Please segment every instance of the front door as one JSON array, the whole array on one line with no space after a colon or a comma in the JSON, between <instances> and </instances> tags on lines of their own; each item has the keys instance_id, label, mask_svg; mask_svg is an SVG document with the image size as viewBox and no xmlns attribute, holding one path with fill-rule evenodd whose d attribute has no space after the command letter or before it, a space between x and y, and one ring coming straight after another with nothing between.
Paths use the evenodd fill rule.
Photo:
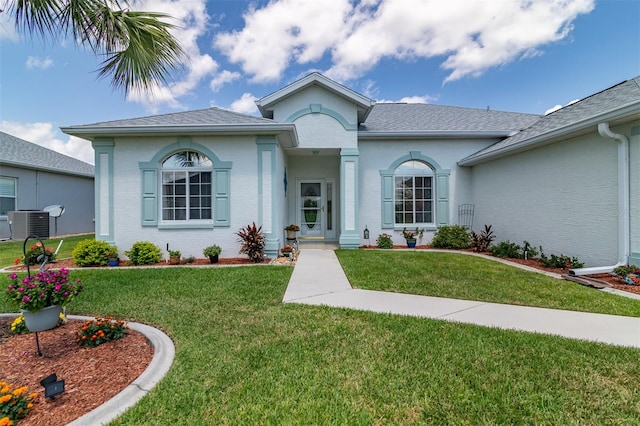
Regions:
<instances>
[{"instance_id":1,"label":"front door","mask_svg":"<svg viewBox=\"0 0 640 426\"><path fill-rule=\"evenodd\" d=\"M327 179L318 179L316 180L300 180L298 186L298 223L300 223L300 237L312 239L331 239L335 238L335 216L333 211L335 207L333 203L334 197L334 185L333 180Z\"/></svg>"}]
</instances>

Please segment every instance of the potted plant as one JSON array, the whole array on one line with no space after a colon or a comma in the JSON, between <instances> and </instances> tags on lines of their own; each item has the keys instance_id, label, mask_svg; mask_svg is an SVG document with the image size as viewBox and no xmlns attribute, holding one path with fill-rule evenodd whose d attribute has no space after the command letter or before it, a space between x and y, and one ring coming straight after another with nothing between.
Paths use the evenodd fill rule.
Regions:
<instances>
[{"instance_id":1,"label":"potted plant","mask_svg":"<svg viewBox=\"0 0 640 426\"><path fill-rule=\"evenodd\" d=\"M169 263L175 265L180 264L181 254L182 253L178 250L168 250L169 256Z\"/></svg>"},{"instance_id":2,"label":"potted plant","mask_svg":"<svg viewBox=\"0 0 640 426\"><path fill-rule=\"evenodd\" d=\"M69 270L63 268L59 270L47 270L39 272L33 276L28 276L20 280L15 272L8 275L12 282L6 289L6 295L10 303L14 304L23 314L27 328L33 332L48 330L56 326L62 307L74 299L83 289L79 279L74 282L68 279Z\"/></svg>"},{"instance_id":3,"label":"potted plant","mask_svg":"<svg viewBox=\"0 0 640 426\"><path fill-rule=\"evenodd\" d=\"M284 245L281 249L281 253L286 257L290 257L293 251L293 247L292 246L287 244L288 245Z\"/></svg>"},{"instance_id":4,"label":"potted plant","mask_svg":"<svg viewBox=\"0 0 640 426\"><path fill-rule=\"evenodd\" d=\"M217 263L219 258L219 254L221 253L221 249L220 246L216 245L212 245L207 247L203 250L203 255L209 258L211 264L212 263Z\"/></svg>"},{"instance_id":5,"label":"potted plant","mask_svg":"<svg viewBox=\"0 0 640 426\"><path fill-rule=\"evenodd\" d=\"M402 232L405 239L408 247L411 248L415 248L416 243L418 236L420 239L423 235L424 231L424 229L420 229L416 227L415 231L408 231L406 227L405 227Z\"/></svg>"},{"instance_id":6,"label":"potted plant","mask_svg":"<svg viewBox=\"0 0 640 426\"><path fill-rule=\"evenodd\" d=\"M108 253L108 265L112 267L118 266L120 261L119 257L117 252L112 252Z\"/></svg>"},{"instance_id":7,"label":"potted plant","mask_svg":"<svg viewBox=\"0 0 640 426\"><path fill-rule=\"evenodd\" d=\"M297 233L300 229L299 225L291 224L284 228L287 232L287 239L295 239L296 237L296 231Z\"/></svg>"}]
</instances>

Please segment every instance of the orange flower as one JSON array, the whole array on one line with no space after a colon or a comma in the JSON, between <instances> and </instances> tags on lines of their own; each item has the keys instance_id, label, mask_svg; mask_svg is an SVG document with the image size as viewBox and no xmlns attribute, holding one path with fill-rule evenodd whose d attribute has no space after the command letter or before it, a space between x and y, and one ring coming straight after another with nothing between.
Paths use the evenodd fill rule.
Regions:
<instances>
[{"instance_id":1,"label":"orange flower","mask_svg":"<svg viewBox=\"0 0 640 426\"><path fill-rule=\"evenodd\" d=\"M24 386L23 387L17 388L13 391L13 395L18 396L19 396L26 392L28 387Z\"/></svg>"},{"instance_id":2,"label":"orange flower","mask_svg":"<svg viewBox=\"0 0 640 426\"><path fill-rule=\"evenodd\" d=\"M5 403L11 400L13 396L12 394L7 394L0 397L0 403Z\"/></svg>"}]
</instances>

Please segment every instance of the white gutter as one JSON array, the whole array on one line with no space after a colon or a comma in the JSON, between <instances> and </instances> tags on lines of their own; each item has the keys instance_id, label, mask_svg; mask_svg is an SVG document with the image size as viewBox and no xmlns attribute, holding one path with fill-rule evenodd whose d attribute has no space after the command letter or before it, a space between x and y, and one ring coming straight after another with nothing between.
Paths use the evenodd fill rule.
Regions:
<instances>
[{"instance_id":1,"label":"white gutter","mask_svg":"<svg viewBox=\"0 0 640 426\"><path fill-rule=\"evenodd\" d=\"M607 273L619 266L627 265L630 253L630 199L629 201L630 191L629 185L630 179L629 152L629 141L627 137L621 134L614 133L610 130L608 122L602 122L598 124L598 132L604 138L610 139L618 142L618 239L619 243L618 256L618 263L611 266L606 266L574 269L569 271L569 275L582 275L600 273Z\"/></svg>"}]
</instances>

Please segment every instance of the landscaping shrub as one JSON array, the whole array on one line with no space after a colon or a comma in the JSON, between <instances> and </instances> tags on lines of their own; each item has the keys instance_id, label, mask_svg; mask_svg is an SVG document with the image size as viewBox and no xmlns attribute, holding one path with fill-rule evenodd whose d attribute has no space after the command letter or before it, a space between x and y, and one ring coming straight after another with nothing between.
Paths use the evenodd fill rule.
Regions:
<instances>
[{"instance_id":1,"label":"landscaping shrub","mask_svg":"<svg viewBox=\"0 0 640 426\"><path fill-rule=\"evenodd\" d=\"M138 241L132 245L131 250L125 252L125 254L133 265L139 265L152 264L160 262L162 258L161 251L159 247L152 243L147 241Z\"/></svg>"},{"instance_id":2,"label":"landscaping shrub","mask_svg":"<svg viewBox=\"0 0 640 426\"><path fill-rule=\"evenodd\" d=\"M393 243L391 235L384 233L379 235L376 241L377 245L378 248L383 249L392 249L393 247Z\"/></svg>"},{"instance_id":3,"label":"landscaping shrub","mask_svg":"<svg viewBox=\"0 0 640 426\"><path fill-rule=\"evenodd\" d=\"M493 246L489 247L488 251L493 255L497 257L506 258L523 258L523 248L519 245L508 240L507 240Z\"/></svg>"},{"instance_id":4,"label":"landscaping shrub","mask_svg":"<svg viewBox=\"0 0 640 426\"><path fill-rule=\"evenodd\" d=\"M72 253L75 265L83 267L92 266L103 266L108 264L108 260L111 254L117 253L117 248L102 240L88 239L79 242L73 250Z\"/></svg>"},{"instance_id":5,"label":"landscaping shrub","mask_svg":"<svg viewBox=\"0 0 640 426\"><path fill-rule=\"evenodd\" d=\"M584 263L579 261L577 257L572 257L566 256L562 254L558 256L552 253L550 257L546 256L542 250L542 247L540 247L540 254L539 261L543 266L551 268L580 268L584 267Z\"/></svg>"},{"instance_id":6,"label":"landscaping shrub","mask_svg":"<svg viewBox=\"0 0 640 426\"><path fill-rule=\"evenodd\" d=\"M488 225L484 224L484 230L479 234L477 234L473 231L470 233L471 245L475 252L486 252L490 245L496 237L491 229L493 225Z\"/></svg>"},{"instance_id":7,"label":"landscaping shrub","mask_svg":"<svg viewBox=\"0 0 640 426\"><path fill-rule=\"evenodd\" d=\"M257 263L263 261L265 256L264 254L265 238L264 234L262 232L262 227L257 227L254 221L253 225L248 225L244 228L242 228L235 234L240 237L238 241L241 243L240 254L247 254L250 260Z\"/></svg>"},{"instance_id":8,"label":"landscaping shrub","mask_svg":"<svg viewBox=\"0 0 640 426\"><path fill-rule=\"evenodd\" d=\"M470 237L466 228L459 225L451 225L449 226L441 226L436 232L432 240L431 245L436 248L465 249L470 246Z\"/></svg>"},{"instance_id":9,"label":"landscaping shrub","mask_svg":"<svg viewBox=\"0 0 640 426\"><path fill-rule=\"evenodd\" d=\"M628 276L630 274L640 274L640 267L633 265L632 265L626 264L628 265L624 265L616 267L612 272L617 276L624 278Z\"/></svg>"}]
</instances>

